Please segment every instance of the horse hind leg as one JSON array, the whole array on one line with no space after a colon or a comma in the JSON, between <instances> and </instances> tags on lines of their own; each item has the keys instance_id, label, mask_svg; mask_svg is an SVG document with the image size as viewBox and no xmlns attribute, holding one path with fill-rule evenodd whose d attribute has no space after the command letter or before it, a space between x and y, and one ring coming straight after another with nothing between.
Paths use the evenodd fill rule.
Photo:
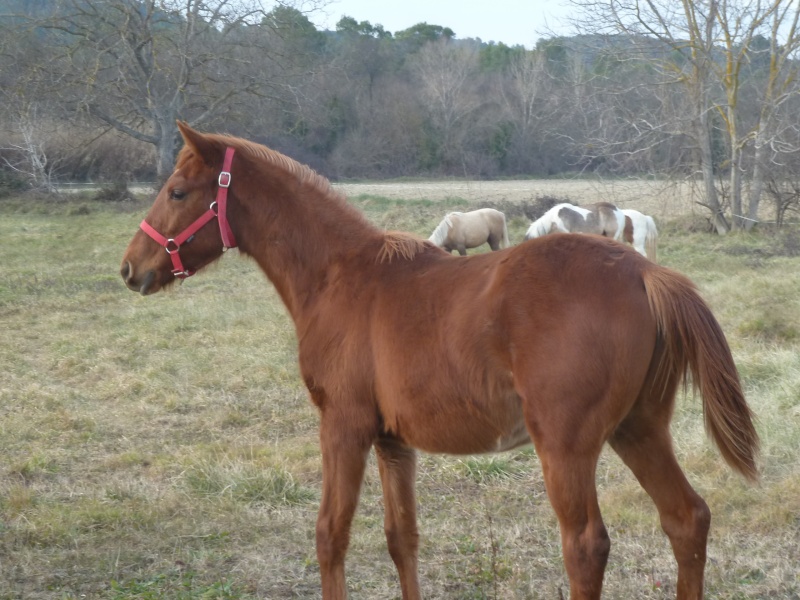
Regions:
<instances>
[{"instance_id":1,"label":"horse hind leg","mask_svg":"<svg viewBox=\"0 0 800 600\"><path fill-rule=\"evenodd\" d=\"M553 415L540 415L536 422L528 424L541 463L548 497L559 521L564 563L570 583L570 600L599 600L601 593L604 573L610 549L610 542L599 508L595 483L596 466L604 441L593 435L574 435L575 428L563 424L558 426L558 420L546 417Z\"/></svg>"},{"instance_id":2,"label":"horse hind leg","mask_svg":"<svg viewBox=\"0 0 800 600\"><path fill-rule=\"evenodd\" d=\"M416 520L415 481L416 467L416 455L413 449L407 447L392 438L380 438L375 444L376 455L383 489L385 517L384 525L388 548L399 575L403 600L420 600L421 596L418 578L418 534Z\"/></svg>"},{"instance_id":3,"label":"horse hind leg","mask_svg":"<svg viewBox=\"0 0 800 600\"><path fill-rule=\"evenodd\" d=\"M609 441L612 447L631 470L655 504L659 513L662 528L669 538L678 565L677 600L699 599L703 597L704 573L707 537L710 524L710 512L706 503L691 487L679 466L673 450L669 429L669 413L664 406L671 406L671 402L662 401L652 401L644 408L628 416L617 429Z\"/></svg>"}]
</instances>

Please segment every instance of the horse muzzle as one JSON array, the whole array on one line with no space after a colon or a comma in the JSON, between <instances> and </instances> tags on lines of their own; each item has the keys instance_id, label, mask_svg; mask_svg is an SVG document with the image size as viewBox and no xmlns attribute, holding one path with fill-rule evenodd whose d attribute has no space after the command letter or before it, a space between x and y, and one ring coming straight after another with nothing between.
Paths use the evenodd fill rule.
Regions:
<instances>
[{"instance_id":1,"label":"horse muzzle","mask_svg":"<svg viewBox=\"0 0 800 600\"><path fill-rule=\"evenodd\" d=\"M120 273L127 287L131 290L144 295L157 290L151 289L156 279L156 272L153 270L146 271L142 277L137 277L133 266L130 261L125 260L121 266Z\"/></svg>"}]
</instances>

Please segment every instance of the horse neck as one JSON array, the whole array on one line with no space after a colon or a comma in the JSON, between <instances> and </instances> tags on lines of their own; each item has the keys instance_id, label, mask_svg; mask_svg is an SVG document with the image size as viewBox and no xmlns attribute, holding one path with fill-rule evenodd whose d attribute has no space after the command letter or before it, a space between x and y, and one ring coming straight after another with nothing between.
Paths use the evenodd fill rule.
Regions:
<instances>
[{"instance_id":1,"label":"horse neck","mask_svg":"<svg viewBox=\"0 0 800 600\"><path fill-rule=\"evenodd\" d=\"M531 237L541 237L548 234L554 220L553 215L548 213L536 220L529 229L531 230Z\"/></svg>"},{"instance_id":2,"label":"horse neck","mask_svg":"<svg viewBox=\"0 0 800 600\"><path fill-rule=\"evenodd\" d=\"M286 173L266 171L253 177L243 193L238 194L240 209L236 219L239 225L236 235L242 252L252 257L274 285L296 323L301 319L303 310L323 286L324 281L332 268L343 267L369 245L379 246L383 233L372 225L340 195L328 188L326 181L321 179L303 182Z\"/></svg>"},{"instance_id":3,"label":"horse neck","mask_svg":"<svg viewBox=\"0 0 800 600\"><path fill-rule=\"evenodd\" d=\"M435 229L429 238L430 241L439 246L441 246L447 239L448 234L450 227L450 218L448 214L439 224Z\"/></svg>"}]
</instances>

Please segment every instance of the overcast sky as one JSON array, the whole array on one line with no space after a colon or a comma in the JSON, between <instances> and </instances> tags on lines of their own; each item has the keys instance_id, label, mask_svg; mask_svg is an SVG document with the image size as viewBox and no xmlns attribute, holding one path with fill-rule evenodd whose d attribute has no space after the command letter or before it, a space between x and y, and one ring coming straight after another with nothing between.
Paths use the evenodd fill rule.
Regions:
<instances>
[{"instance_id":1,"label":"overcast sky","mask_svg":"<svg viewBox=\"0 0 800 600\"><path fill-rule=\"evenodd\" d=\"M479 38L484 42L494 41L512 45L520 44L531 49L540 37L548 37L548 31L553 30L560 35L568 33L564 19L570 12L570 6L562 0L488 0L479 2L475 0L331 0L324 9L308 16L318 28L332 30L343 15L350 16L359 22L368 21L373 25L382 24L384 29L393 33L407 28L421 22L448 27L454 31L457 39Z\"/></svg>"}]
</instances>

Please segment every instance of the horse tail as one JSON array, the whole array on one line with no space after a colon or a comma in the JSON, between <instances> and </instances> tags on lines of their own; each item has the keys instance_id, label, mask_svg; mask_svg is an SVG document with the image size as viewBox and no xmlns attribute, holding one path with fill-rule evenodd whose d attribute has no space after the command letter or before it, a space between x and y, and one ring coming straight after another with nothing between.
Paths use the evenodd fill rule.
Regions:
<instances>
[{"instance_id":1,"label":"horse tail","mask_svg":"<svg viewBox=\"0 0 800 600\"><path fill-rule=\"evenodd\" d=\"M645 216L645 225L646 229L645 242L645 251L648 258L653 262L657 262L657 243L658 231L654 219L649 216Z\"/></svg>"},{"instance_id":2,"label":"horse tail","mask_svg":"<svg viewBox=\"0 0 800 600\"><path fill-rule=\"evenodd\" d=\"M503 226L502 239L500 245L501 248L509 248L510 244L508 233L507 224L504 214L502 220L502 228Z\"/></svg>"},{"instance_id":3,"label":"horse tail","mask_svg":"<svg viewBox=\"0 0 800 600\"><path fill-rule=\"evenodd\" d=\"M664 369L667 377L678 374L685 378L691 372L693 387L701 393L706 431L716 444L727 463L747 479L755 480L759 477L756 459L760 440L753 424L753 415L743 395L739 378L729 346L718 322L692 282L678 273L652 265L643 272L644 283L651 311L657 322L659 334L665 348L659 370Z\"/></svg>"}]
</instances>

